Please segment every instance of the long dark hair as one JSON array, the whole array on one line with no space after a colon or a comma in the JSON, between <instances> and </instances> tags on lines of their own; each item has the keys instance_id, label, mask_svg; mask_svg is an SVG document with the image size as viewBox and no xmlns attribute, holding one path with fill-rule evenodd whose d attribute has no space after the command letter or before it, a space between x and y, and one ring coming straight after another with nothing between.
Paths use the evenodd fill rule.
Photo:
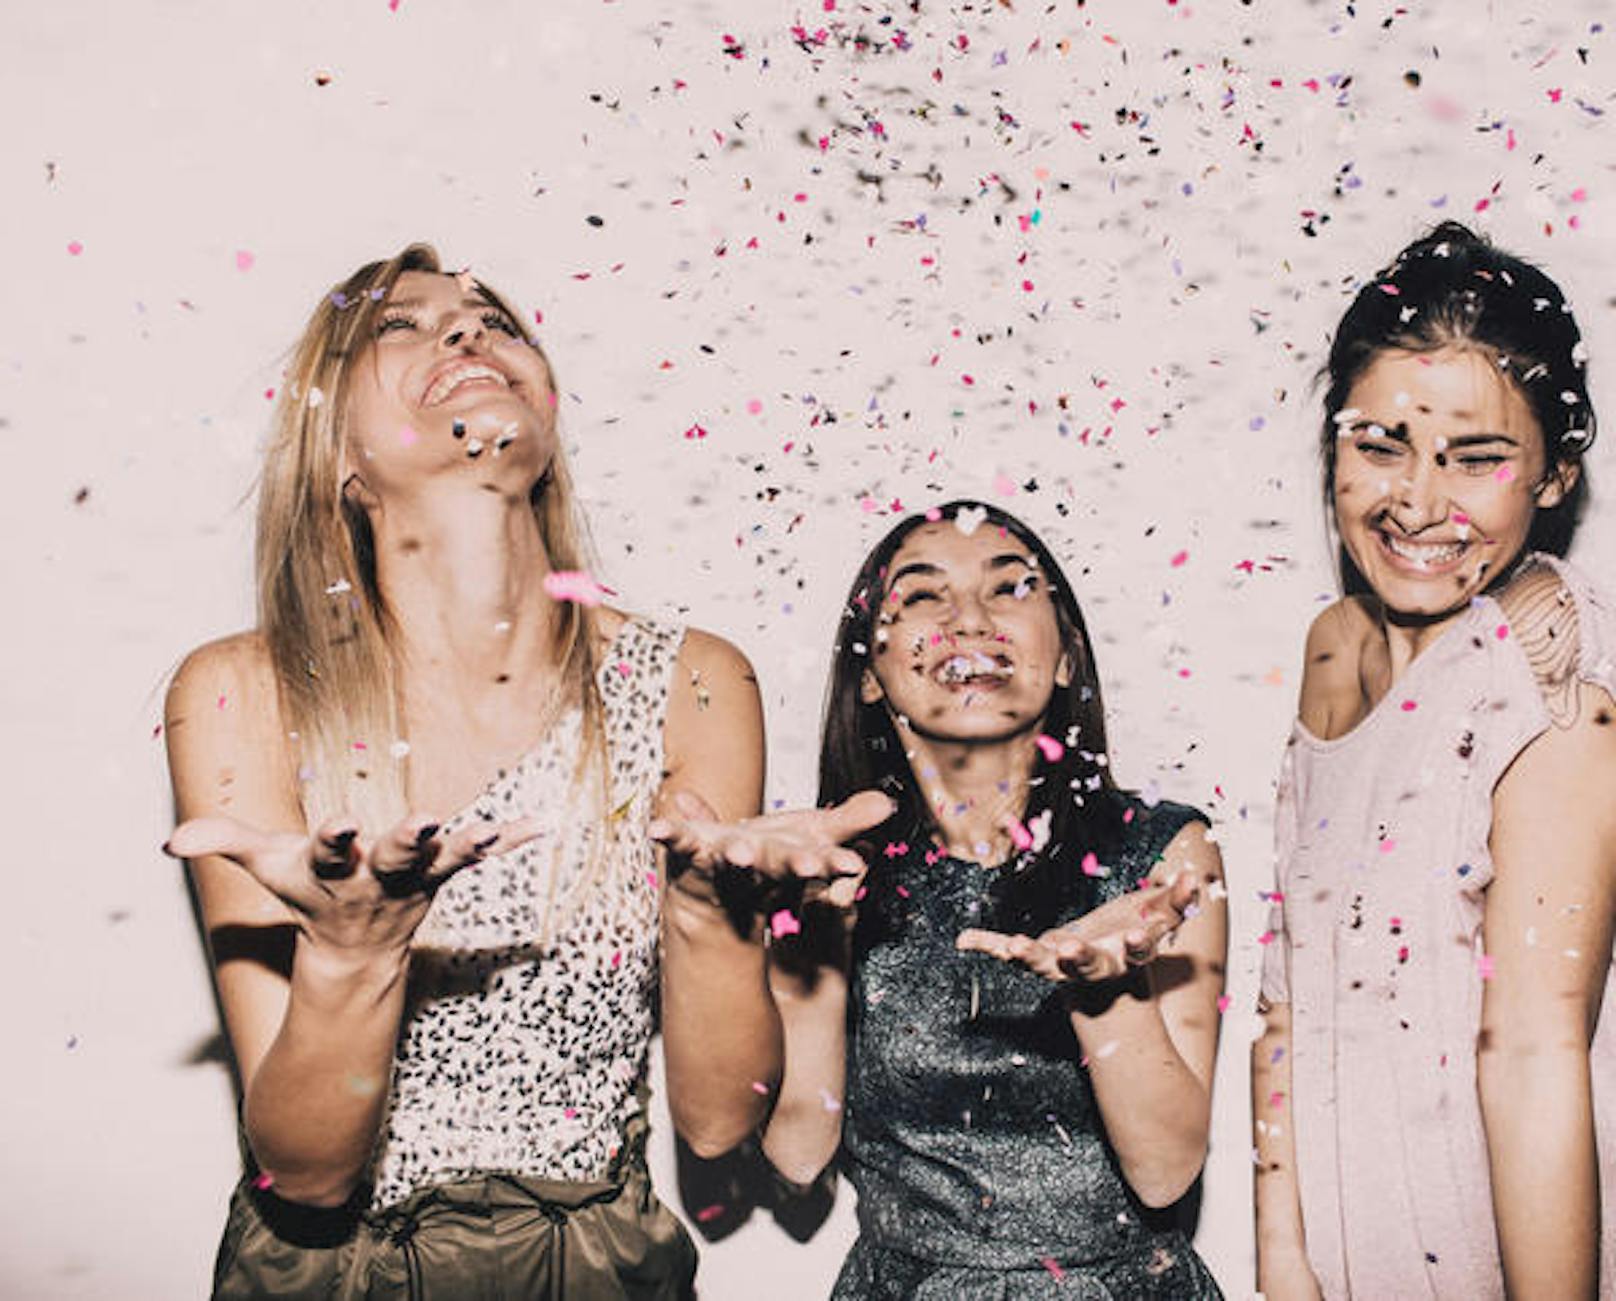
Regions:
<instances>
[{"instance_id":1,"label":"long dark hair","mask_svg":"<svg viewBox=\"0 0 1616 1301\"><path fill-rule=\"evenodd\" d=\"M1035 533L1009 513L986 503L958 500L902 520L869 552L851 586L838 626L824 718L819 771L819 803L836 803L863 789L880 788L896 801L894 816L872 832L871 881L860 919L887 920L887 892L879 887L885 844L904 841L915 852L936 838L937 825L914 777L884 700L867 704L861 697L862 675L871 665L891 561L913 531L929 522L981 515L980 527L1001 530L1024 545L1035 559L1053 600L1062 649L1072 673L1069 686L1055 686L1041 730L1064 745L1062 756L1052 761L1039 752L1021 818L1027 823L1049 814L1049 838L1043 850L1023 852L1002 875L1001 924L1028 930L1053 923L1054 912L1087 880L1076 866L1085 850L1108 846L1121 826L1121 810L1109 764L1101 689L1081 608L1057 561Z\"/></svg>"},{"instance_id":2,"label":"long dark hair","mask_svg":"<svg viewBox=\"0 0 1616 1301\"><path fill-rule=\"evenodd\" d=\"M1537 267L1495 246L1460 223L1447 220L1411 244L1361 288L1339 323L1321 378L1328 382L1320 440L1326 513L1334 524L1333 488L1338 444L1337 416L1345 409L1348 392L1380 353L1390 350L1425 353L1448 347L1480 349L1496 363L1500 375L1516 387L1530 407L1545 441L1544 483L1580 464L1596 433L1596 419L1587 386L1585 346L1570 307L1558 285ZM1568 550L1589 490L1584 466L1559 503L1537 510L1525 547L1563 556ZM1343 548L1337 548L1342 588L1348 595L1368 593L1370 587Z\"/></svg>"}]
</instances>

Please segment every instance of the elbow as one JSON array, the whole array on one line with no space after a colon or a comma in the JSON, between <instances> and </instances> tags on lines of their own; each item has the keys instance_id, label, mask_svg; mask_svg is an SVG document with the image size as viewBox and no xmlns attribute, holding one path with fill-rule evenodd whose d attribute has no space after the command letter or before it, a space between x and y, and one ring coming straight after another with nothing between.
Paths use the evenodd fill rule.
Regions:
<instances>
[{"instance_id":1,"label":"elbow","mask_svg":"<svg viewBox=\"0 0 1616 1301\"><path fill-rule=\"evenodd\" d=\"M761 1107L751 1112L726 1115L682 1115L676 1112L673 1117L675 1130L681 1140L694 1155L703 1160L715 1160L733 1151L754 1134L762 1120Z\"/></svg>"}]
</instances>

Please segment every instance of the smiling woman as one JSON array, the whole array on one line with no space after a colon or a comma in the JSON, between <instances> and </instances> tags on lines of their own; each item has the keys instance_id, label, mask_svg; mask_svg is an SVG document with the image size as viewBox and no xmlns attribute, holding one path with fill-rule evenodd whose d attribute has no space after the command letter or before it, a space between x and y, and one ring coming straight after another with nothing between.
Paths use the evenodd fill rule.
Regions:
<instances>
[{"instance_id":1,"label":"smiling woman","mask_svg":"<svg viewBox=\"0 0 1616 1301\"><path fill-rule=\"evenodd\" d=\"M1563 559L1587 485L1581 459L1595 432L1580 332L1558 288L1541 272L1449 222L1415 243L1359 291L1330 350L1323 443L1327 501L1339 536L1345 598L1318 616L1309 635L1298 716L1283 769L1277 818L1280 863L1262 984L1266 1031L1252 1051L1260 1282L1268 1296L1593 1297L1616 1289L1616 1038L1609 1012L1616 897L1616 607Z\"/></svg>"},{"instance_id":2,"label":"smiling woman","mask_svg":"<svg viewBox=\"0 0 1616 1301\"><path fill-rule=\"evenodd\" d=\"M234 1197L213 1283L216 1297L687 1296L695 1269L693 1244L651 1191L644 1161L644 1091L662 899L646 826L657 803L681 791L731 818L755 811L762 788L762 737L757 688L744 658L724 642L576 599L585 566L547 360L495 293L467 274L443 274L432 250L418 245L356 273L321 300L294 357L261 481L258 536L259 628L194 651L169 691L167 737L180 824L167 848L190 861L241 1091L246 1174Z\"/></svg>"}]
</instances>

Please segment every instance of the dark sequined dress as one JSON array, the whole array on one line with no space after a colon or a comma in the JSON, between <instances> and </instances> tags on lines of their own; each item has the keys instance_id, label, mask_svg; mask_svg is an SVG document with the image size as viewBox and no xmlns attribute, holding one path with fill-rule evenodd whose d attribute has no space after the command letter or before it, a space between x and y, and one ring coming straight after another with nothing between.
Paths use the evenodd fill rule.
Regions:
<instances>
[{"instance_id":1,"label":"dark sequined dress","mask_svg":"<svg viewBox=\"0 0 1616 1301\"><path fill-rule=\"evenodd\" d=\"M1171 1216L1146 1209L1129 1190L1104 1137L1102 1123L1061 996L1047 980L986 956L956 952L954 939L963 928L1003 922L1001 870L943 856L928 864L922 847L883 867L871 884L891 902L882 925L859 928L849 1006L849 1070L842 1163L859 1196L860 1235L841 1272L832 1297L973 1300L992 1298L1218 1298L1218 1287ZM1056 921L1062 923L1135 886L1182 827L1202 816L1184 805L1146 804L1117 793L1129 820L1097 860L1110 875L1084 875L1075 860Z\"/></svg>"}]
</instances>

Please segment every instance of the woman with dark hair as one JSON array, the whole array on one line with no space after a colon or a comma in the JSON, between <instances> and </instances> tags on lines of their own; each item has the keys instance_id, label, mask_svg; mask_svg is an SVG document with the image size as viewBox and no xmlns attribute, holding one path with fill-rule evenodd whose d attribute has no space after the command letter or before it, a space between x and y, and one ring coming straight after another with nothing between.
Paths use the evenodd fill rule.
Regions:
<instances>
[{"instance_id":1,"label":"woman with dark hair","mask_svg":"<svg viewBox=\"0 0 1616 1301\"><path fill-rule=\"evenodd\" d=\"M1279 867L1261 990L1267 1030L1252 1050L1260 1284L1270 1297L1589 1297L1616 1294L1616 1032L1599 1008L1610 984L1616 901L1616 609L1563 559L1587 485L1581 459L1594 434L1584 347L1568 303L1549 277L1453 222L1414 242L1357 293L1331 346L1322 442L1326 504L1340 542L1344 599L1320 614L1309 633L1299 711L1282 773L1277 820Z\"/></svg>"},{"instance_id":2,"label":"woman with dark hair","mask_svg":"<svg viewBox=\"0 0 1616 1301\"><path fill-rule=\"evenodd\" d=\"M430 247L364 266L321 298L290 364L263 472L258 518L259 626L193 652L174 677L165 725L180 824L167 847L190 864L239 1083L246 1173L233 1199L213 1282L217 1298L685 1297L696 1255L678 1220L653 1196L645 1166L644 1090L656 984L661 886L645 828L657 801L688 790L731 818L755 812L762 790L762 730L756 685L743 657L720 639L611 610L587 575L548 362L513 310L470 273L445 273ZM702 1033L704 1005L687 1000L664 1024L670 1038ZM681 1094L674 1106L700 1126L707 1099Z\"/></svg>"},{"instance_id":3,"label":"woman with dark hair","mask_svg":"<svg viewBox=\"0 0 1616 1301\"><path fill-rule=\"evenodd\" d=\"M861 1234L837 1281L837 1298L1100 1296L1212 1298L1218 1289L1168 1209L1195 1183L1206 1152L1226 931L1219 856L1201 814L1184 806L1146 802L1117 789L1108 767L1099 681L1077 601L1053 557L1025 525L991 506L961 501L902 521L870 554L854 582L838 631L822 748L820 802L847 808L881 790L888 816L862 846L870 866L807 835L786 815L733 828L689 821L652 828L694 861L763 867L764 875L829 879L831 897L792 907L773 899L769 977L784 1032L784 1076L762 1145L789 1181L808 1183L843 1144L844 1167L858 1191Z\"/></svg>"}]
</instances>

